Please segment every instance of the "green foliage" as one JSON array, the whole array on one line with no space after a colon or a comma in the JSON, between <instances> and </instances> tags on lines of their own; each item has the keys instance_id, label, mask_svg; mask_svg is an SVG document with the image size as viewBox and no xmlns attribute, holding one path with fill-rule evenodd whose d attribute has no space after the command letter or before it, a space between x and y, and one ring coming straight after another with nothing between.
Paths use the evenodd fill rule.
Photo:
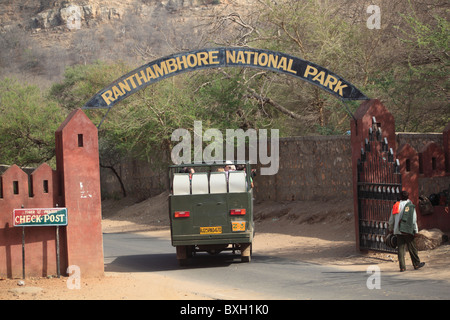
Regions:
<instances>
[{"instance_id":1,"label":"green foliage","mask_svg":"<svg viewBox=\"0 0 450 320\"><path fill-rule=\"evenodd\" d=\"M239 69L231 69L223 73L214 71L204 72L193 78L189 85L195 88L191 96L193 100L198 107L198 119L206 122L205 126L222 130L227 129L235 129L240 128L244 130L251 128L257 129L267 127L273 119L275 115L264 112L258 102L249 98L249 93L246 87L241 81L241 73L245 70Z\"/></svg>"},{"instance_id":2,"label":"green foliage","mask_svg":"<svg viewBox=\"0 0 450 320\"><path fill-rule=\"evenodd\" d=\"M54 141L54 134L56 130L65 117L66 113L54 102L43 96L39 88L35 86L21 84L17 81L6 78L0 82L0 163L5 164L16 164L20 166L26 166L37 165L53 159L55 146Z\"/></svg>"},{"instance_id":3,"label":"green foliage","mask_svg":"<svg viewBox=\"0 0 450 320\"><path fill-rule=\"evenodd\" d=\"M403 28L397 27L399 34L399 38L405 47L407 54L405 61L399 63L387 70L382 70L373 74L372 89L381 98L385 99L392 108L396 121L397 131L441 132L450 120L450 111L447 93L449 89L449 83L448 72L449 62L448 50L450 33L449 22L444 18L436 15L427 23L423 21L413 12L401 15L404 23Z\"/></svg>"},{"instance_id":4,"label":"green foliage","mask_svg":"<svg viewBox=\"0 0 450 320\"><path fill-rule=\"evenodd\" d=\"M404 41L412 46L416 46L420 49L425 49L431 54L436 54L442 56L447 56L449 43L450 26L448 21L444 18L437 15L433 17L434 21L433 25L422 22L414 13L410 14L401 14L402 18L406 21L409 30L401 30L404 35L403 41Z\"/></svg>"},{"instance_id":5,"label":"green foliage","mask_svg":"<svg viewBox=\"0 0 450 320\"><path fill-rule=\"evenodd\" d=\"M126 67L122 62L114 63L108 63L97 61L93 64L87 65L74 65L65 69L63 81L59 83L55 83L51 88L49 94L66 109L71 110L82 107L86 101L101 89L122 75L126 73Z\"/></svg>"}]
</instances>

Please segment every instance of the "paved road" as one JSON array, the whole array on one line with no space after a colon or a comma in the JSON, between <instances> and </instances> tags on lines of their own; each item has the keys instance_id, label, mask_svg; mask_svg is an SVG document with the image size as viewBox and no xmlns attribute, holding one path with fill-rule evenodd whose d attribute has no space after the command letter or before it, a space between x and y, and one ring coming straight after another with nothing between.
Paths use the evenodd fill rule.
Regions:
<instances>
[{"instance_id":1,"label":"paved road","mask_svg":"<svg viewBox=\"0 0 450 320\"><path fill-rule=\"evenodd\" d=\"M175 279L188 279L197 283L207 285L218 290L209 290L203 294L215 299L241 299L243 292L246 299L363 299L449 299L450 291L450 279L447 281L412 278L406 273L380 272L379 282L373 280L375 273L369 274L365 271L354 271L279 258L272 256L260 255L254 251L251 263L240 263L240 256L234 256L230 253L225 253L215 256L199 253L187 267L179 267L175 255L175 250L167 237L148 237L136 234L121 233L119 234L104 234L104 250L106 271L120 272L156 272ZM368 289L367 284L369 278L369 284L380 284L380 289Z\"/></svg>"}]
</instances>

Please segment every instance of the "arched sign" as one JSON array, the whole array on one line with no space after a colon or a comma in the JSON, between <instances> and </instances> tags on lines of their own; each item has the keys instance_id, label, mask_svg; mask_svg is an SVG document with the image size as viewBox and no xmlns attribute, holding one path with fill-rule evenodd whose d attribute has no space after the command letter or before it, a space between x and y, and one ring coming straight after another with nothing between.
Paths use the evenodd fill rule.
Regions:
<instances>
[{"instance_id":1,"label":"arched sign","mask_svg":"<svg viewBox=\"0 0 450 320\"><path fill-rule=\"evenodd\" d=\"M105 108L110 108L118 102L153 83L184 72L192 71L210 68L229 67L252 67L287 74L299 78L319 87L343 101L352 100L369 100L366 96L354 86L337 75L322 67L315 64L284 53L258 49L246 48L219 47L215 48L197 50L174 54L150 62L128 73L101 90L84 105L82 109Z\"/></svg>"}]
</instances>

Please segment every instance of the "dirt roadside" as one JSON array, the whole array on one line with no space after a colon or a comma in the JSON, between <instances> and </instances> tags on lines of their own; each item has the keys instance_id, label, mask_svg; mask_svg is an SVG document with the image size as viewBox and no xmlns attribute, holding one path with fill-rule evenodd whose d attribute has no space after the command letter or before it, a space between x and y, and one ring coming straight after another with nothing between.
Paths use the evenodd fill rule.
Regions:
<instances>
[{"instance_id":1,"label":"dirt roadside","mask_svg":"<svg viewBox=\"0 0 450 320\"><path fill-rule=\"evenodd\" d=\"M281 203L267 202L255 205L255 213L256 233L253 246L253 254L270 255L325 265L331 265L357 271L366 271L369 265L378 265L382 272L398 272L398 263L396 254L370 252L364 254L355 250L355 239L352 200L335 202L303 201ZM0 300L66 300L151 299L174 300L189 299L212 299L207 293L212 289L204 285L187 282L181 283L159 274L151 273L125 273L105 272L104 277L98 278L81 279L80 289L68 289L68 277L54 278L28 278L22 286L18 285L21 279L0 279ZM163 194L138 203L132 198L120 200L108 200L103 202L103 233L124 232L137 232L170 239L168 227L169 223L167 213L167 194ZM448 241L435 249L419 252L420 259L426 262L426 267L418 271L408 272L408 277L439 279L450 279L450 246ZM222 292L224 299L249 299L248 293L230 288ZM407 268L412 269L411 262L407 256Z\"/></svg>"}]
</instances>

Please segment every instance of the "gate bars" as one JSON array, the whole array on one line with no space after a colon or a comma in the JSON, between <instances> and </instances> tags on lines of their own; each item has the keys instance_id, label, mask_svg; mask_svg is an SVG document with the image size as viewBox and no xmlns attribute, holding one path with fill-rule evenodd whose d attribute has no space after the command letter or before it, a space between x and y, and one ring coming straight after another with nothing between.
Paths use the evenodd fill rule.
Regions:
<instances>
[{"instance_id":1,"label":"gate bars","mask_svg":"<svg viewBox=\"0 0 450 320\"><path fill-rule=\"evenodd\" d=\"M365 139L365 144L361 151L361 156L358 162L357 190L358 204L359 230L360 249L390 252L396 252L397 250L387 246L384 241L388 233L388 222L391 212L392 207L397 200L402 189L400 169L398 160L394 158L393 148L389 148L387 139L382 137L382 132L381 127L377 123L375 117L372 117L372 126L369 130L368 138Z\"/></svg>"}]
</instances>

